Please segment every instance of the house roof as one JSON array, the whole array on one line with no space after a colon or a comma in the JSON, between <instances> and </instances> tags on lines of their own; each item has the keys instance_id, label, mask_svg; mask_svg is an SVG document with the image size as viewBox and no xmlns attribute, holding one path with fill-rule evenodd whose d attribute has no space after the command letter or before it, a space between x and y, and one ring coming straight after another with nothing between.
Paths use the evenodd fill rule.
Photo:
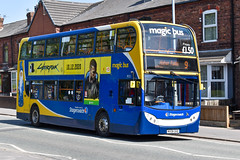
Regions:
<instances>
[{"instance_id":1,"label":"house roof","mask_svg":"<svg viewBox=\"0 0 240 160\"><path fill-rule=\"evenodd\" d=\"M218 50L213 50L199 51L200 64L205 65L203 64L207 64L224 63L232 63L232 49L222 49Z\"/></svg>"},{"instance_id":2,"label":"house roof","mask_svg":"<svg viewBox=\"0 0 240 160\"><path fill-rule=\"evenodd\" d=\"M171 0L104 0L103 2L90 9L83 12L71 20L66 23L69 24L81 22L94 19L100 18L117 15L121 14L134 12L142 10L154 8L164 6L173 4ZM193 1L197 1L195 0L175 0L175 2L176 4L189 2Z\"/></svg>"},{"instance_id":3,"label":"house roof","mask_svg":"<svg viewBox=\"0 0 240 160\"><path fill-rule=\"evenodd\" d=\"M18 21L11 23L5 24L4 23L3 28L4 29L0 30L0 38L8 37L14 35L20 34L22 33L26 33L28 29L27 22L26 18L25 20Z\"/></svg>"},{"instance_id":4,"label":"house roof","mask_svg":"<svg viewBox=\"0 0 240 160\"><path fill-rule=\"evenodd\" d=\"M67 1L51 0L42 0L43 4L51 18L55 26L60 26L67 22L78 15L93 4L94 3L87 3L71 2Z\"/></svg>"},{"instance_id":5,"label":"house roof","mask_svg":"<svg viewBox=\"0 0 240 160\"><path fill-rule=\"evenodd\" d=\"M64 1L54 0L40 0L39 3L42 2L54 25L59 26L86 21L89 20L100 18L117 15L121 14L134 12L142 10L154 8L169 5L171 5L171 0L105 0L100 2L94 3L84 3ZM21 20L23 21L18 21L9 24L5 24L3 30L0 31L0 38L18 34L27 32L29 27L27 24L27 20ZM175 0L176 4L189 2L197 0Z\"/></svg>"}]
</instances>

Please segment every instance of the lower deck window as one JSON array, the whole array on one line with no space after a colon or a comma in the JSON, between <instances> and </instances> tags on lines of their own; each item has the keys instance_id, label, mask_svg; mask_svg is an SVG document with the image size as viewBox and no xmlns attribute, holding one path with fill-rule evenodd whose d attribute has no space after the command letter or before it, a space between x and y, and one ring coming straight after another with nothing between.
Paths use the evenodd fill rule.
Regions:
<instances>
[{"instance_id":1,"label":"lower deck window","mask_svg":"<svg viewBox=\"0 0 240 160\"><path fill-rule=\"evenodd\" d=\"M26 81L25 88L27 95L29 92L29 87L31 84L30 91L30 98L33 99L56 100L67 101L71 101L82 102L83 100L83 92L84 94L83 87L83 80L69 81L71 80L63 81L64 80L58 81L39 81L35 80L37 81L31 81L31 83L28 82L30 81Z\"/></svg>"},{"instance_id":2,"label":"lower deck window","mask_svg":"<svg viewBox=\"0 0 240 160\"><path fill-rule=\"evenodd\" d=\"M31 84L30 97L34 99L42 99L43 91L43 81L32 81Z\"/></svg>"},{"instance_id":3,"label":"lower deck window","mask_svg":"<svg viewBox=\"0 0 240 160\"><path fill-rule=\"evenodd\" d=\"M51 100L57 100L57 81L45 81L44 84L44 99Z\"/></svg>"},{"instance_id":4,"label":"lower deck window","mask_svg":"<svg viewBox=\"0 0 240 160\"><path fill-rule=\"evenodd\" d=\"M59 81L59 100L69 101L73 101L74 91L74 81Z\"/></svg>"},{"instance_id":5,"label":"lower deck window","mask_svg":"<svg viewBox=\"0 0 240 160\"><path fill-rule=\"evenodd\" d=\"M128 105L140 105L141 103L141 88L140 81L126 80L120 80L119 83L119 104Z\"/></svg>"},{"instance_id":6,"label":"lower deck window","mask_svg":"<svg viewBox=\"0 0 240 160\"><path fill-rule=\"evenodd\" d=\"M82 101L83 99L83 81L76 81L75 88L75 101Z\"/></svg>"}]
</instances>

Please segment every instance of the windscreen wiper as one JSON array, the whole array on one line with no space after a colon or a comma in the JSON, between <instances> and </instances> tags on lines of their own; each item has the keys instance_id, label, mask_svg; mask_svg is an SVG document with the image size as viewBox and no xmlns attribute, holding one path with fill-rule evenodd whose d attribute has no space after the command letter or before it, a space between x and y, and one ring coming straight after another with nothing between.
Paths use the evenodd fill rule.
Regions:
<instances>
[{"instance_id":1,"label":"windscreen wiper","mask_svg":"<svg viewBox=\"0 0 240 160\"><path fill-rule=\"evenodd\" d=\"M156 73L150 71L146 73L150 74L155 75L161 78L172 80L174 80L174 78L172 78L166 77Z\"/></svg>"},{"instance_id":2,"label":"windscreen wiper","mask_svg":"<svg viewBox=\"0 0 240 160\"><path fill-rule=\"evenodd\" d=\"M179 79L180 79L187 82L191 83L198 84L197 82L193 81L187 79L182 77L174 72L175 71L170 71L170 75L179 77Z\"/></svg>"}]
</instances>

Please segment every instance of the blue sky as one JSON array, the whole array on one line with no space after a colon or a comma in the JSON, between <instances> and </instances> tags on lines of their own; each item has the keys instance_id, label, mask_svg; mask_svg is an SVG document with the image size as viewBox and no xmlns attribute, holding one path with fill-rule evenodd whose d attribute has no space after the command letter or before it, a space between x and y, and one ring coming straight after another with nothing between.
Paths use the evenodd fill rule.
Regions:
<instances>
[{"instance_id":1,"label":"blue sky","mask_svg":"<svg viewBox=\"0 0 240 160\"><path fill-rule=\"evenodd\" d=\"M36 6L38 4L39 0L1 0L0 7L0 17L4 17L4 24L10 23L13 22L20 20L26 19L26 15L28 10L30 11L34 11L34 6ZM80 2L85 3L92 3L101 1L103 0L61 0L64 1Z\"/></svg>"}]
</instances>

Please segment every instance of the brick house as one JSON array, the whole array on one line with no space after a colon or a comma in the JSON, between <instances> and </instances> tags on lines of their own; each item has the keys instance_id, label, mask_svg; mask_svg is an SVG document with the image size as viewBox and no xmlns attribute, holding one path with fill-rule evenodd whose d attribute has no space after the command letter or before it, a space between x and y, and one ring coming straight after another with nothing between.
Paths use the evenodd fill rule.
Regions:
<instances>
[{"instance_id":1,"label":"brick house","mask_svg":"<svg viewBox=\"0 0 240 160\"><path fill-rule=\"evenodd\" d=\"M19 47L19 42L20 42L22 38L27 36L27 28L28 28L27 24L27 20L18 21L10 24L3 25L4 21L4 18L0 18L0 94L3 95L9 95L9 93L16 93L16 76L17 62L17 58Z\"/></svg>"},{"instance_id":2,"label":"brick house","mask_svg":"<svg viewBox=\"0 0 240 160\"><path fill-rule=\"evenodd\" d=\"M240 10L237 6L239 6L240 2L236 0L176 0L176 23L181 24L188 24L195 30L198 42L198 46L200 57L202 79L205 89L202 93L202 99L204 104L215 105L219 105L226 104L231 106L240 108L240 84L236 82L240 79L239 69L240 51L238 51L240 38L240 31L238 31ZM67 2L54 0L40 0L36 7L35 13L31 22L27 30L20 36L32 36L44 34L60 32L102 25L127 21L134 18L139 19L150 19L154 21L161 21L172 22L171 1L161 0L105 0L101 2L92 4L88 3ZM0 64L3 60L4 50L2 46L7 43L10 44L9 36L2 36L0 28ZM13 52L9 49L8 54L9 58L8 63L12 67L16 64L18 47L17 43ZM15 42L18 43L20 34L12 33L16 38Z\"/></svg>"}]
</instances>

